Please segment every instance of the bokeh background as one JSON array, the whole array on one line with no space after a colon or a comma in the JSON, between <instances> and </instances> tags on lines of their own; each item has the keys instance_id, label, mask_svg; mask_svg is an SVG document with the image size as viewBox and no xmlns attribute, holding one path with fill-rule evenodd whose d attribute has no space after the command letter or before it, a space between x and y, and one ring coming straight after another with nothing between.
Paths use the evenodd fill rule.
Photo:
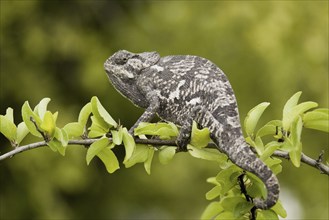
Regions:
<instances>
[{"instance_id":1,"label":"bokeh background","mask_svg":"<svg viewBox=\"0 0 329 220\"><path fill-rule=\"evenodd\" d=\"M103 69L103 62L118 49L126 49L134 52L157 51L163 56L174 54L193 54L205 57L219 65L229 78L236 92L242 120L250 109L261 102L267 101L272 103L265 113L263 121L281 118L282 107L287 99L297 91L304 91L300 101L317 101L321 107L328 107L328 1L90 1L33 1L1 0L1 72L0 114L4 114L7 107L14 107L16 124L21 121L20 108L27 99L33 107L44 97L52 98L49 108L54 112L59 111L59 125L75 121L82 106L88 102L92 96L96 95L114 118L129 128L143 111L137 108L118 94L109 83ZM155 156L151 176L147 175L142 164L126 170L123 165L115 174L108 174L100 161L95 158L88 167L85 161L86 148L71 146L63 157L46 148L40 148L17 155L13 158L0 162L0 219L198 219L208 203L204 195L212 186L206 182L206 178L217 174L218 170L216 164L192 158L186 154L178 154L169 165L161 165ZM281 199L288 211L288 219L328 219L328 176L322 175L315 169L303 164L298 170L285 160L283 172L279 176L282 187ZM322 150L326 150L325 156L328 160L328 134L304 130L303 135L303 151L315 159ZM9 143L1 136L0 149L2 153L10 150ZM117 153L122 160L123 150L117 149ZM30 137L26 142L35 141Z\"/></svg>"}]
</instances>

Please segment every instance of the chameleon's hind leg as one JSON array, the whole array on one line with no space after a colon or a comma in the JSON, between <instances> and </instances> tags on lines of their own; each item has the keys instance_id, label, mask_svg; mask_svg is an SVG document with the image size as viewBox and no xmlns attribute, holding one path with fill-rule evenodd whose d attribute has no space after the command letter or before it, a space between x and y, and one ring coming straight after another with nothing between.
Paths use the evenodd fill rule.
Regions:
<instances>
[{"instance_id":1,"label":"chameleon's hind leg","mask_svg":"<svg viewBox=\"0 0 329 220\"><path fill-rule=\"evenodd\" d=\"M180 132L176 142L178 146L177 152L183 151L187 151L187 146L189 142L190 142L192 129L193 121L197 121L196 119L205 115L206 110L203 108L199 106L193 108L190 115L189 115L181 126Z\"/></svg>"},{"instance_id":2,"label":"chameleon's hind leg","mask_svg":"<svg viewBox=\"0 0 329 220\"><path fill-rule=\"evenodd\" d=\"M178 137L176 142L178 146L177 152L178 151L187 151L187 145L190 141L191 137L192 127L193 121L194 121L203 128L206 127L209 129L211 138L213 139L217 134L218 138L223 131L223 129L224 129L222 124L215 118L211 112L206 109L202 107L198 106L199 107L194 107L192 113L185 121L182 125L179 136ZM225 150L221 146L219 141L217 141L217 147L221 152L225 152Z\"/></svg>"}]
</instances>

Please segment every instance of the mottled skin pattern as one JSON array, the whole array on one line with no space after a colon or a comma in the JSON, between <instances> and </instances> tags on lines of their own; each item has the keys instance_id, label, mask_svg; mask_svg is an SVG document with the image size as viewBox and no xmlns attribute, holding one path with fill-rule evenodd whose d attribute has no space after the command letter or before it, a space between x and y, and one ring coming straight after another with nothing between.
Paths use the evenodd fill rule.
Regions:
<instances>
[{"instance_id":1,"label":"mottled skin pattern","mask_svg":"<svg viewBox=\"0 0 329 220\"><path fill-rule=\"evenodd\" d=\"M149 122L156 114L164 120L172 122L181 126L180 134L178 138L177 143L181 150L186 150L186 145L189 143L193 119L201 126L209 128L212 140L214 141L220 151L226 154L233 163L245 170L255 174L264 182L267 189L267 198L264 200L257 198L253 200L256 207L262 209L269 209L277 202L279 194L279 186L277 178L265 164L259 159L255 155L245 141L241 129L236 99L231 86L226 76L217 66L207 59L195 56L187 55L181 55L161 57L157 52L147 52L135 54L124 50L120 50L110 57L104 64L107 74L111 82L118 91L136 105L146 109L144 113L130 130L133 134L133 129L137 127L140 122Z\"/></svg>"}]
</instances>

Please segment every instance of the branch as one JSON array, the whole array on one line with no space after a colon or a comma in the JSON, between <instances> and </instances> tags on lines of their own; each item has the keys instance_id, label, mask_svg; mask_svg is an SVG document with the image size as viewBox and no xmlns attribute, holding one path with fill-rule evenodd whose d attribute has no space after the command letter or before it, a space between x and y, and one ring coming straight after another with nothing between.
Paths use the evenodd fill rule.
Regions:
<instances>
[{"instance_id":1,"label":"branch","mask_svg":"<svg viewBox=\"0 0 329 220\"><path fill-rule=\"evenodd\" d=\"M246 185L245 187L244 177L246 174L245 170L238 178L238 181L240 188L241 193L244 195L247 201L252 203L253 201L252 202L252 197L247 194ZM250 217L249 219L251 220L255 220L256 218L256 212L257 208L255 206L251 208L250 213Z\"/></svg>"},{"instance_id":2,"label":"branch","mask_svg":"<svg viewBox=\"0 0 329 220\"><path fill-rule=\"evenodd\" d=\"M322 163L323 151L317 159L313 159L303 153L302 153L300 161L321 171L320 172L324 174L329 175L329 166ZM42 142L38 142L18 147L13 150L6 153L0 156L0 161L10 158L22 152L36 148L47 146L47 142L43 141ZM157 148L165 145L168 146L177 147L175 140L170 140L148 139L143 139L135 138L135 142L139 144L147 144L152 145ZM99 139L84 139L80 140L70 140L67 145L80 145L89 146ZM290 158L288 152L281 151L277 150L273 154L272 156L283 158L289 160ZM213 148L217 149L216 145L210 142L207 148ZM108 139L112 140L111 138Z\"/></svg>"},{"instance_id":3,"label":"branch","mask_svg":"<svg viewBox=\"0 0 329 220\"><path fill-rule=\"evenodd\" d=\"M39 142L38 142L30 144L17 147L13 150L3 154L4 155L0 155L0 161L15 156L15 155L25 151L37 148L47 146L47 142L43 141ZM175 141L170 140L166 140L146 139L135 139L135 142L139 144L148 144L156 146L154 147L159 147L165 145L174 146L172 147L176 146L176 145ZM69 140L68 145L81 145L88 146L98 140L98 139L78 139L76 140ZM112 142L112 138L108 138L111 140Z\"/></svg>"},{"instance_id":4,"label":"branch","mask_svg":"<svg viewBox=\"0 0 329 220\"><path fill-rule=\"evenodd\" d=\"M317 160L313 159L303 153L302 152L301 158L301 162L302 162L315 168L319 169L322 174L326 174L329 175L329 166L326 165L322 163L322 158L323 154L322 151ZM280 157L288 160L290 159L289 154L288 152L280 151L275 151L273 154L273 156Z\"/></svg>"}]
</instances>

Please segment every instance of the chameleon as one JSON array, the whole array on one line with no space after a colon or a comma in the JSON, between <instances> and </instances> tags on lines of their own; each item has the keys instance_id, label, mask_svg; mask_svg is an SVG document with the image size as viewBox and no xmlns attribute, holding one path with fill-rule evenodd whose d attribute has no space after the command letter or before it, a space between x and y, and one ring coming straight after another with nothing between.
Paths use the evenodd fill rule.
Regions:
<instances>
[{"instance_id":1,"label":"chameleon","mask_svg":"<svg viewBox=\"0 0 329 220\"><path fill-rule=\"evenodd\" d=\"M198 126L209 129L211 138L220 152L225 153L232 162L244 170L254 174L263 181L267 190L266 199L260 198L254 198L253 203L256 208L263 209L268 209L275 205L278 200L280 190L278 180L272 171L257 157L243 137L237 103L232 87L225 73L210 60L195 55L173 55L161 57L159 53L153 52L132 53L126 50L119 50L107 59L104 64L105 71L111 83L115 89L135 105L146 109L129 131L132 135L135 128L142 122L150 122L157 114L163 121L172 122L180 126L180 131L176 142L179 150L186 151L191 135L193 121L197 122Z\"/></svg>"}]
</instances>

